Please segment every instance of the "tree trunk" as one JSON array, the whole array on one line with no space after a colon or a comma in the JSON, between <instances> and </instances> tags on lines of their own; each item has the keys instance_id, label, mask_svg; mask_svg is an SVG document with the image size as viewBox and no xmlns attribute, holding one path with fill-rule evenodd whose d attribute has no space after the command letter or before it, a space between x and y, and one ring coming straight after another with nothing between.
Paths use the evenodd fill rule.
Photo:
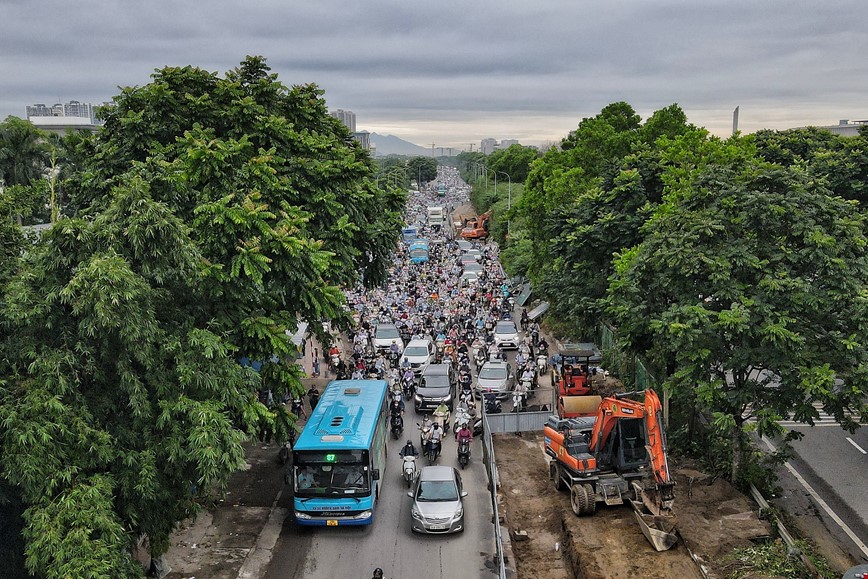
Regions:
<instances>
[{"instance_id":1,"label":"tree trunk","mask_svg":"<svg viewBox=\"0 0 868 579\"><path fill-rule=\"evenodd\" d=\"M741 467L742 455L743 450L742 445L742 434L740 421L736 419L732 434L732 447L733 453L731 475L731 483L736 484L738 475Z\"/></svg>"}]
</instances>

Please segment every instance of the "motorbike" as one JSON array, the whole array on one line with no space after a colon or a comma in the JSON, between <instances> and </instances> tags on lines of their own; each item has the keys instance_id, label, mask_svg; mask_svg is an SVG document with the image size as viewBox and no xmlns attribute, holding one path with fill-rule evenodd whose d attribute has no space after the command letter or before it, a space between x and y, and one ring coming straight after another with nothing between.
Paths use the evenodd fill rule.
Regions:
<instances>
[{"instance_id":1,"label":"motorbike","mask_svg":"<svg viewBox=\"0 0 868 579\"><path fill-rule=\"evenodd\" d=\"M411 377L406 377L401 379L401 386L403 394L405 399L410 400L412 397L415 390L415 380Z\"/></svg>"},{"instance_id":2,"label":"motorbike","mask_svg":"<svg viewBox=\"0 0 868 579\"><path fill-rule=\"evenodd\" d=\"M403 477L408 488L409 488L416 477L416 457L412 455L405 455L403 458Z\"/></svg>"},{"instance_id":3,"label":"motorbike","mask_svg":"<svg viewBox=\"0 0 868 579\"><path fill-rule=\"evenodd\" d=\"M448 409L445 411L437 412L436 409L433 415L435 421L439 422L441 427L444 432L449 430L449 426L450 416L450 412Z\"/></svg>"},{"instance_id":4,"label":"motorbike","mask_svg":"<svg viewBox=\"0 0 868 579\"><path fill-rule=\"evenodd\" d=\"M278 458L281 465L286 465L291 455L292 444L288 439L281 447Z\"/></svg>"},{"instance_id":5,"label":"motorbike","mask_svg":"<svg viewBox=\"0 0 868 579\"><path fill-rule=\"evenodd\" d=\"M426 448L425 453L428 460L429 464L433 464L439 456L441 451L441 441L427 441L426 444Z\"/></svg>"},{"instance_id":6,"label":"motorbike","mask_svg":"<svg viewBox=\"0 0 868 579\"><path fill-rule=\"evenodd\" d=\"M423 449L425 448L426 440L431 429L431 422L427 415L425 416L421 424L417 422L417 427L420 432L420 445Z\"/></svg>"},{"instance_id":7,"label":"motorbike","mask_svg":"<svg viewBox=\"0 0 868 579\"><path fill-rule=\"evenodd\" d=\"M537 373L540 377L547 371L548 365L548 359L546 354L539 353L536 358L536 366Z\"/></svg>"},{"instance_id":8,"label":"motorbike","mask_svg":"<svg viewBox=\"0 0 868 579\"><path fill-rule=\"evenodd\" d=\"M291 412L298 417L304 416L304 410L303 401L300 397L292 398L291 407Z\"/></svg>"},{"instance_id":9,"label":"motorbike","mask_svg":"<svg viewBox=\"0 0 868 579\"><path fill-rule=\"evenodd\" d=\"M400 355L397 351L390 351L388 356L391 369L392 368L398 368L399 363Z\"/></svg>"},{"instance_id":10,"label":"motorbike","mask_svg":"<svg viewBox=\"0 0 868 579\"><path fill-rule=\"evenodd\" d=\"M464 469L469 462L470 458L470 441L465 439L464 439L459 442L458 447L458 461L461 468Z\"/></svg>"},{"instance_id":11,"label":"motorbike","mask_svg":"<svg viewBox=\"0 0 868 579\"><path fill-rule=\"evenodd\" d=\"M474 357L475 365L478 372L486 361L486 356L482 349L478 349Z\"/></svg>"},{"instance_id":12,"label":"motorbike","mask_svg":"<svg viewBox=\"0 0 868 579\"><path fill-rule=\"evenodd\" d=\"M331 353L329 359L330 359L329 366L333 373L337 373L337 369L340 362L340 356L339 351L335 353Z\"/></svg>"},{"instance_id":13,"label":"motorbike","mask_svg":"<svg viewBox=\"0 0 868 579\"><path fill-rule=\"evenodd\" d=\"M487 393L484 395L485 403L485 414L497 414L502 412L502 407L500 402L497 398L495 393Z\"/></svg>"},{"instance_id":14,"label":"motorbike","mask_svg":"<svg viewBox=\"0 0 868 579\"><path fill-rule=\"evenodd\" d=\"M513 412L519 412L523 411L526 403L526 394L517 389L514 390L512 395L513 405Z\"/></svg>"},{"instance_id":15,"label":"motorbike","mask_svg":"<svg viewBox=\"0 0 868 579\"><path fill-rule=\"evenodd\" d=\"M399 415L392 415L390 419L390 429L393 439L398 439L403 432L403 418Z\"/></svg>"}]
</instances>

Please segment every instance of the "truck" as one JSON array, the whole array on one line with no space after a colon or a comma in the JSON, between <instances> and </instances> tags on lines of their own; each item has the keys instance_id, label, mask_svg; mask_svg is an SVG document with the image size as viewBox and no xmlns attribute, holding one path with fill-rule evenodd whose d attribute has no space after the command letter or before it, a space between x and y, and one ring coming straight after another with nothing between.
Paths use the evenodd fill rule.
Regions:
<instances>
[{"instance_id":1,"label":"truck","mask_svg":"<svg viewBox=\"0 0 868 579\"><path fill-rule=\"evenodd\" d=\"M488 237L489 233L489 223L491 215L490 210L477 217L468 218L464 220L464 226L461 232L461 237L465 239L480 239Z\"/></svg>"},{"instance_id":2,"label":"truck","mask_svg":"<svg viewBox=\"0 0 868 579\"><path fill-rule=\"evenodd\" d=\"M667 550L677 542L676 519L672 509L674 498L674 481L669 470L661 403L655 392L649 389L644 391L615 394L602 400L595 416L566 419L550 416L544 428L545 453L550 457L549 473L557 490L570 490L571 509L577 516L594 514L597 504L618 505L629 503L645 536L657 551Z\"/></svg>"},{"instance_id":3,"label":"truck","mask_svg":"<svg viewBox=\"0 0 868 579\"><path fill-rule=\"evenodd\" d=\"M441 206L429 206L427 209L427 220L429 227L440 229L446 222L447 218L445 209Z\"/></svg>"}]
</instances>

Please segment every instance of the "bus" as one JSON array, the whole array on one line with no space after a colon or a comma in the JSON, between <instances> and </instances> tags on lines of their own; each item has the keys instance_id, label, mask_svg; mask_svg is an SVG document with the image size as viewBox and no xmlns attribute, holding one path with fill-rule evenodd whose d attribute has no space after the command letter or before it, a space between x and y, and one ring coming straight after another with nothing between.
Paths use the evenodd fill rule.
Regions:
<instances>
[{"instance_id":1,"label":"bus","mask_svg":"<svg viewBox=\"0 0 868 579\"><path fill-rule=\"evenodd\" d=\"M388 424L387 405L388 383L382 380L337 380L328 384L306 424L293 449L292 479L294 487L294 510L298 525L323 526L366 525L372 523L385 465Z\"/></svg>"},{"instance_id":2,"label":"bus","mask_svg":"<svg viewBox=\"0 0 868 579\"><path fill-rule=\"evenodd\" d=\"M414 226L408 226L402 229L402 238L405 244L409 245L413 243L417 239L418 233L418 229Z\"/></svg>"},{"instance_id":3,"label":"bus","mask_svg":"<svg viewBox=\"0 0 868 579\"><path fill-rule=\"evenodd\" d=\"M427 239L419 238L410 245L408 251L411 263L418 264L426 263L429 258L429 245Z\"/></svg>"}]
</instances>

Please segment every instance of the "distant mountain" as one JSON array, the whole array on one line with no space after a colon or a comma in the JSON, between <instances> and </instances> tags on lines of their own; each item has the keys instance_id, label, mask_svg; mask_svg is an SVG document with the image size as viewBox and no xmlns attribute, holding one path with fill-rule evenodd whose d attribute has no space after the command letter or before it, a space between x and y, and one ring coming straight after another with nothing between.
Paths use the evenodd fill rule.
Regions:
<instances>
[{"instance_id":1,"label":"distant mountain","mask_svg":"<svg viewBox=\"0 0 868 579\"><path fill-rule=\"evenodd\" d=\"M423 147L404 140L392 135L380 135L376 133L370 133L370 142L376 147L376 156L398 155L421 156L430 155L430 150Z\"/></svg>"}]
</instances>

